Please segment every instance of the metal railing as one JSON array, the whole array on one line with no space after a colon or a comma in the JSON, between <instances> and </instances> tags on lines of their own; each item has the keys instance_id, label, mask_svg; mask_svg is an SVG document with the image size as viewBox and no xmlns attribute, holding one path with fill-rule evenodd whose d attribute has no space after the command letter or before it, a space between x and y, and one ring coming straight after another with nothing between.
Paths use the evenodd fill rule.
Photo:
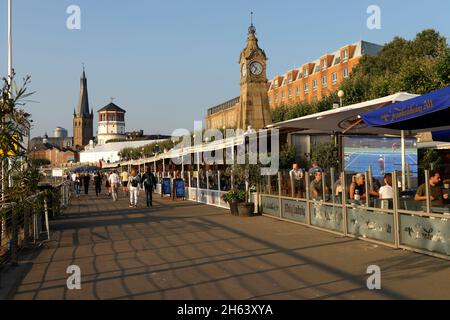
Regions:
<instances>
[{"instance_id":1,"label":"metal railing","mask_svg":"<svg viewBox=\"0 0 450 320\"><path fill-rule=\"evenodd\" d=\"M70 202L72 186L70 182L66 181L56 186L50 187L31 196L19 203L5 203L0 206L0 271L10 263L14 265L18 263L18 257L22 250L29 248L34 248L39 246L50 240L50 233L49 220L56 217L61 214L62 210L68 207Z\"/></svg>"}]
</instances>

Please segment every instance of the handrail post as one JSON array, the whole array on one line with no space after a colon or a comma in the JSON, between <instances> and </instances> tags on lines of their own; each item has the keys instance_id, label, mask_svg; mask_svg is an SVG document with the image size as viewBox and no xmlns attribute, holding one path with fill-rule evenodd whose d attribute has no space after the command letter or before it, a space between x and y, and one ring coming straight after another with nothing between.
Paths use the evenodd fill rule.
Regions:
<instances>
[{"instance_id":1,"label":"handrail post","mask_svg":"<svg viewBox=\"0 0 450 320\"><path fill-rule=\"evenodd\" d=\"M429 185L430 174L428 169L426 169L425 172L425 182L426 200L426 211L428 215L431 211L430 191L430 183Z\"/></svg>"},{"instance_id":2,"label":"handrail post","mask_svg":"<svg viewBox=\"0 0 450 320\"><path fill-rule=\"evenodd\" d=\"M368 173L367 170L364 174L365 178L365 190L366 199L365 201L367 209L369 206L369 199L370 201L369 196L370 198L369 190Z\"/></svg>"},{"instance_id":3,"label":"handrail post","mask_svg":"<svg viewBox=\"0 0 450 320\"><path fill-rule=\"evenodd\" d=\"M400 218L398 210L399 198L398 186L397 179L397 171L393 170L395 171L392 174L393 180L395 184L393 182L393 187L394 195L393 204L394 232L394 239L395 247L398 248L400 244Z\"/></svg>"},{"instance_id":4,"label":"handrail post","mask_svg":"<svg viewBox=\"0 0 450 320\"><path fill-rule=\"evenodd\" d=\"M342 171L341 174L341 181L342 193L341 200L343 208L342 214L343 218L344 230L343 228L344 233L344 237L348 235L348 220L347 207L346 203L347 191L345 175L345 171Z\"/></svg>"},{"instance_id":5,"label":"handrail post","mask_svg":"<svg viewBox=\"0 0 450 320\"><path fill-rule=\"evenodd\" d=\"M48 203L46 198L44 201L44 210L45 220L46 228L48 239L49 241L50 239L49 222L48 211Z\"/></svg>"},{"instance_id":6,"label":"handrail post","mask_svg":"<svg viewBox=\"0 0 450 320\"><path fill-rule=\"evenodd\" d=\"M18 228L17 217L16 212L17 214L17 208L13 208L11 211L11 220L12 234L12 238L10 241L11 248L10 246L11 254L11 262L15 267L18 263L17 256L18 236Z\"/></svg>"},{"instance_id":7,"label":"handrail post","mask_svg":"<svg viewBox=\"0 0 450 320\"><path fill-rule=\"evenodd\" d=\"M281 190L281 172L278 172L278 192L279 208L279 217L282 218L282 201L281 197L282 193Z\"/></svg>"},{"instance_id":8,"label":"handrail post","mask_svg":"<svg viewBox=\"0 0 450 320\"><path fill-rule=\"evenodd\" d=\"M308 225L311 225L311 217L310 198L310 190L309 182L310 184L309 177L309 173L307 170L305 173L305 181L306 187L305 185L306 201L306 221Z\"/></svg>"}]
</instances>

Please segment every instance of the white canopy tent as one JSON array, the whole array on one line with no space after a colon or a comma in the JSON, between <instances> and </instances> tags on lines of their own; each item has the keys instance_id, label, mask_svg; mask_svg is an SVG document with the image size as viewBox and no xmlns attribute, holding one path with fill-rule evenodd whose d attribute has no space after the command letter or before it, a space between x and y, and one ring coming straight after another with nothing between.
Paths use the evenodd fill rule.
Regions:
<instances>
[{"instance_id":1,"label":"white canopy tent","mask_svg":"<svg viewBox=\"0 0 450 320\"><path fill-rule=\"evenodd\" d=\"M359 115L379 108L384 106L416 97L418 95L401 92L395 94L380 98L359 103L301 117L269 125L268 128L290 129L307 130L314 130L313 132L329 133L346 132L351 130L352 133L371 134L398 134L398 130L394 130L372 127L365 127L364 124L359 124Z\"/></svg>"}]
</instances>

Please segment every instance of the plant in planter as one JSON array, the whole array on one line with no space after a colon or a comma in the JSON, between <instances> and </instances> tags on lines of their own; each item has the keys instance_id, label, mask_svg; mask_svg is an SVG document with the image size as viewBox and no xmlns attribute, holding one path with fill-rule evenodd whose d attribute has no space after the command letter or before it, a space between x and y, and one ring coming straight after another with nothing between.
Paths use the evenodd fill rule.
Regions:
<instances>
[{"instance_id":1,"label":"plant in planter","mask_svg":"<svg viewBox=\"0 0 450 320\"><path fill-rule=\"evenodd\" d=\"M229 203L231 215L239 215L238 209L238 205L241 203L245 202L245 191L236 189L231 189L231 190L224 194L222 199L228 203Z\"/></svg>"},{"instance_id":2,"label":"plant in planter","mask_svg":"<svg viewBox=\"0 0 450 320\"><path fill-rule=\"evenodd\" d=\"M253 216L255 205L254 203L249 201L250 190L255 190L257 185L261 180L261 172L259 164L249 164L249 156L247 155L246 159L245 164L239 164L235 163L231 168L226 169L230 171L229 174L233 175L234 184L231 188L236 189L243 195L243 200L237 204L237 209L240 216Z\"/></svg>"}]
</instances>

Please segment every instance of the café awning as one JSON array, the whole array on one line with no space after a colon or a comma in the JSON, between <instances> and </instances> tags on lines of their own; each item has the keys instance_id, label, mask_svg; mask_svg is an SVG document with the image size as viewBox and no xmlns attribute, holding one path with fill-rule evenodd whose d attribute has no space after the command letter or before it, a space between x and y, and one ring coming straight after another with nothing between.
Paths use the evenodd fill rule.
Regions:
<instances>
[{"instance_id":1,"label":"caf\u00e9 awning","mask_svg":"<svg viewBox=\"0 0 450 320\"><path fill-rule=\"evenodd\" d=\"M443 128L450 127L450 86L445 88L438 90L404 101L382 107L382 108L361 114L361 117L367 127L376 127L397 130L429 130L435 128Z\"/></svg>"},{"instance_id":2,"label":"caf\u00e9 awning","mask_svg":"<svg viewBox=\"0 0 450 320\"><path fill-rule=\"evenodd\" d=\"M406 101L417 97L417 95L404 92L400 92L391 95L367 101L317 113L269 125L268 128L276 128L294 131L312 132L333 133L339 132L343 133L347 132L363 134L399 134L394 130L388 130L375 127L366 127L358 115L381 108L388 105L394 104L400 101Z\"/></svg>"}]
</instances>

